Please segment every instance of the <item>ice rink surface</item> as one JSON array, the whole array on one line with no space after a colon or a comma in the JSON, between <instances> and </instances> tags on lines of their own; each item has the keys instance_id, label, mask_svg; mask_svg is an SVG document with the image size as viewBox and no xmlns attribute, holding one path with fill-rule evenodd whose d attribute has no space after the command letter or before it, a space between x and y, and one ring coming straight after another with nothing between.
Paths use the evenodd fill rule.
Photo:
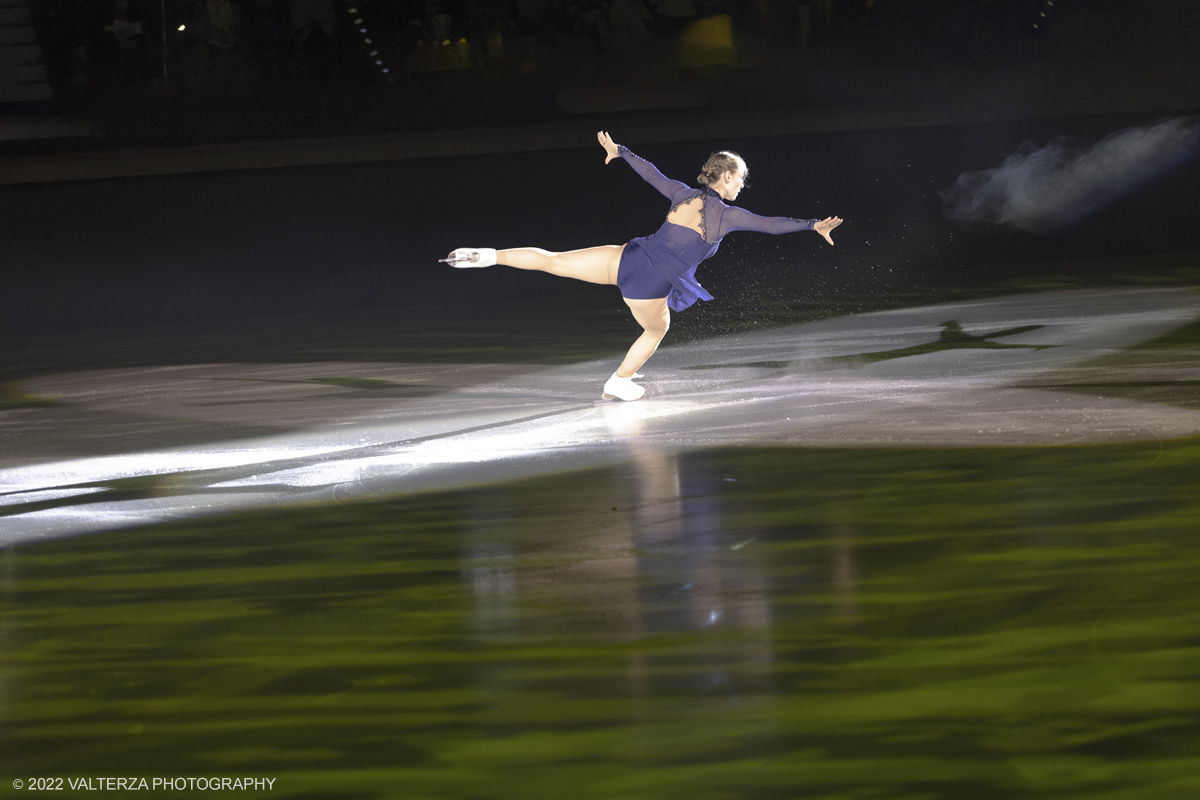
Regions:
<instances>
[{"instance_id":1,"label":"ice rink surface","mask_svg":"<svg viewBox=\"0 0 1200 800\"><path fill-rule=\"evenodd\" d=\"M60 405L0 413L0 544L7 545L247 508L363 500L466 486L626 461L651 454L733 445L800 447L937 447L1034 446L1147 440L1200 435L1200 410L1178 400L1200 381L1200 358L1190 351L1134 350L1141 343L1200 319L1200 297L1186 289L1084 290L1019 296L840 317L802 325L666 346L644 368L647 399L633 403L599 402L600 388L618 359L556 367L395 363L207 364L83 372L28 379L19 388ZM1107 388L1158 387L1160 395L1133 400Z\"/></svg>"}]
</instances>

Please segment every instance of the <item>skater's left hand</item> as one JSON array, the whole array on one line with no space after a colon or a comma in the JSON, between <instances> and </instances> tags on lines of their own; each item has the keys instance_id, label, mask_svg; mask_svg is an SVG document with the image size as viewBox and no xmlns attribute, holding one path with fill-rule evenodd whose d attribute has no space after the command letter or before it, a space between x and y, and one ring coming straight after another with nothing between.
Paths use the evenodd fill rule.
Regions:
<instances>
[{"instance_id":1,"label":"skater's left hand","mask_svg":"<svg viewBox=\"0 0 1200 800\"><path fill-rule=\"evenodd\" d=\"M813 225L813 230L823 236L830 246L834 244L830 234L832 230L842 224L843 220L839 217L827 217Z\"/></svg>"},{"instance_id":2,"label":"skater's left hand","mask_svg":"<svg viewBox=\"0 0 1200 800\"><path fill-rule=\"evenodd\" d=\"M597 135L599 143L603 146L607 153L605 164L607 164L614 159L619 157L619 152L618 147L613 141L610 135L607 132L601 131Z\"/></svg>"}]
</instances>

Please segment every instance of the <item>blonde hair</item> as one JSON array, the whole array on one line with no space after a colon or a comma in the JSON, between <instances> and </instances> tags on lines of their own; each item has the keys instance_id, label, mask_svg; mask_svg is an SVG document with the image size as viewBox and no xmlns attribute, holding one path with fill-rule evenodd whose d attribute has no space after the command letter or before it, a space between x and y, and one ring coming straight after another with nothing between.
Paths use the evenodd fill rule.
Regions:
<instances>
[{"instance_id":1,"label":"blonde hair","mask_svg":"<svg viewBox=\"0 0 1200 800\"><path fill-rule=\"evenodd\" d=\"M748 169L742 157L733 151L718 151L711 154L705 163L700 174L697 178L698 183L705 186L718 182L726 171L738 173L745 179L748 175Z\"/></svg>"}]
</instances>

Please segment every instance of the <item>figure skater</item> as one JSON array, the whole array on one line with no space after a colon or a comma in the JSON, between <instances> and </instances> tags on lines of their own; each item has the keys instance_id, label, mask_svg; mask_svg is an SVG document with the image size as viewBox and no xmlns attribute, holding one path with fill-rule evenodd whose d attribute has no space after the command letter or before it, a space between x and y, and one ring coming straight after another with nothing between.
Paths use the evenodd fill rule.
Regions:
<instances>
[{"instance_id":1,"label":"figure skater","mask_svg":"<svg viewBox=\"0 0 1200 800\"><path fill-rule=\"evenodd\" d=\"M596 135L607 154L605 163L622 157L639 175L672 202L664 224L652 236L636 238L623 245L607 245L560 253L534 248L458 248L442 261L458 268L479 268L498 264L526 270L536 270L597 284L617 285L643 332L631 347L619 368L604 384L602 398L634 401L644 396L645 388L633 382L639 368L652 356L668 330L671 310L679 312L700 300L714 299L694 277L698 264L715 254L724 235L737 230L750 230L778 234L814 229L832 246L831 231L843 222L839 217L805 220L782 217L760 217L730 204L743 189L748 172L745 162L737 153L722 151L711 154L697 179L701 190L664 177L652 164L614 142L603 130Z\"/></svg>"}]
</instances>

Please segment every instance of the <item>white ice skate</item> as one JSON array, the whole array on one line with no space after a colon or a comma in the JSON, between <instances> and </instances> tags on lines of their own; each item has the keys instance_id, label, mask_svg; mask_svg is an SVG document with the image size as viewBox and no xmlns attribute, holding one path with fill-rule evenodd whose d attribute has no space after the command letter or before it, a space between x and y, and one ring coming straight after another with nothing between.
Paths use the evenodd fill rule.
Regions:
<instances>
[{"instance_id":1,"label":"white ice skate","mask_svg":"<svg viewBox=\"0 0 1200 800\"><path fill-rule=\"evenodd\" d=\"M479 268L491 266L497 264L497 251L493 248L457 248L447 258L439 259L440 262L447 263L456 268Z\"/></svg>"},{"instance_id":2,"label":"white ice skate","mask_svg":"<svg viewBox=\"0 0 1200 800\"><path fill-rule=\"evenodd\" d=\"M621 378L615 372L605 383L602 394L604 400L619 399L625 401L634 401L640 399L645 393L645 389L641 386L633 383L633 378L642 376L636 373L630 378Z\"/></svg>"}]
</instances>

